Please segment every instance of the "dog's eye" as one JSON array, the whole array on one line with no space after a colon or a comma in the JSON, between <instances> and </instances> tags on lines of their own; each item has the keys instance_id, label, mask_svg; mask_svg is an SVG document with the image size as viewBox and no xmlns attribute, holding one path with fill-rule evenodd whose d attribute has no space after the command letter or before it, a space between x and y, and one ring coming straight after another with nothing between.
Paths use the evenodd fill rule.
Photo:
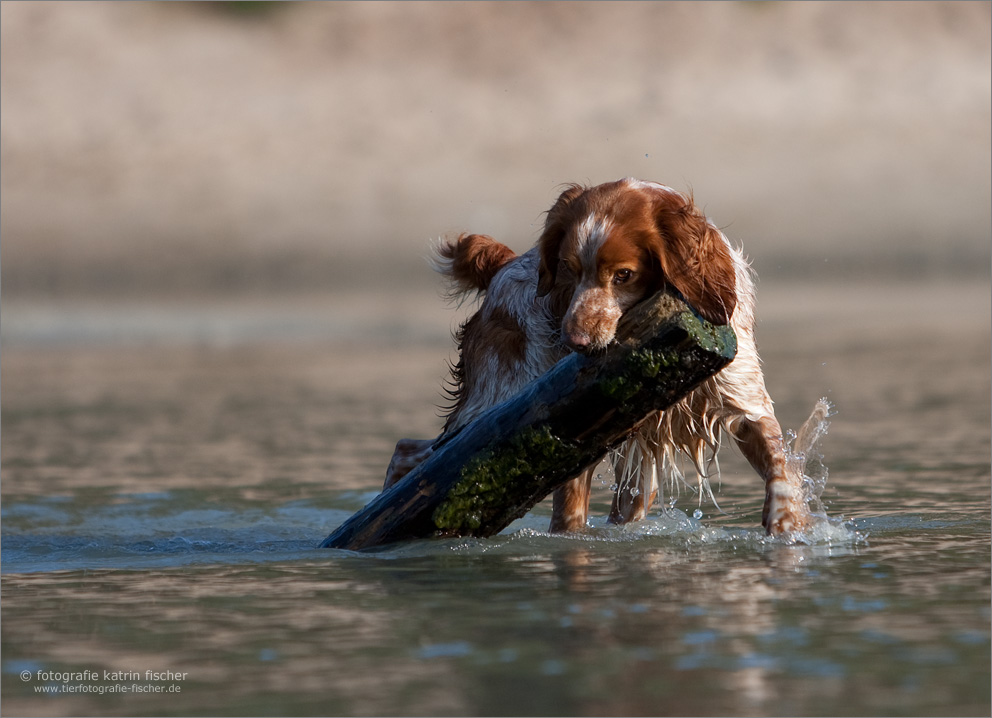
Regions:
<instances>
[{"instance_id":1,"label":"dog's eye","mask_svg":"<svg viewBox=\"0 0 992 718\"><path fill-rule=\"evenodd\" d=\"M629 269L621 269L616 271L613 277L613 284L618 285L623 284L630 280L634 273Z\"/></svg>"}]
</instances>

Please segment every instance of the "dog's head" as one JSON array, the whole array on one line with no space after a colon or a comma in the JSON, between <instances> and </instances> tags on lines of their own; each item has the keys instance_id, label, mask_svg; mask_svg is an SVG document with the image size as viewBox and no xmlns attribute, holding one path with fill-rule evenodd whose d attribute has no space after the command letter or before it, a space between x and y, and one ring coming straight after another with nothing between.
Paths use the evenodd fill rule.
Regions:
<instances>
[{"instance_id":1,"label":"dog's head","mask_svg":"<svg viewBox=\"0 0 992 718\"><path fill-rule=\"evenodd\" d=\"M736 278L733 258L727 241L694 205L691 198L659 184L627 179L588 188L572 185L564 191L549 211L539 245L540 259L538 293L542 296L552 294L561 320L563 340L572 348L580 351L603 348L613 341L620 316L640 301L667 285L674 286L705 319L718 324L728 324L736 305Z\"/></svg>"}]
</instances>

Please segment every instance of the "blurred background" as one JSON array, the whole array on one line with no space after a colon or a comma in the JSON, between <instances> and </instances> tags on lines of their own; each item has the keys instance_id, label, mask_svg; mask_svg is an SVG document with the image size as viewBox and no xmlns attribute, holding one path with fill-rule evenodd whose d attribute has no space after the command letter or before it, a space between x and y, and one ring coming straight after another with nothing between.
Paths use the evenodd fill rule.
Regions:
<instances>
[{"instance_id":1,"label":"blurred background","mask_svg":"<svg viewBox=\"0 0 992 718\"><path fill-rule=\"evenodd\" d=\"M77 308L84 299L134 302L300 296L331 291L421 290L435 304L437 283L423 262L431 238L467 230L489 233L521 252L532 245L561 184L638 176L692 191L711 217L745 247L763 281L990 276L990 5L978 2L460 3L415 2L221 3L16 2L2 4L2 125L2 289L6 340L29 333L30 306Z\"/></svg>"}]
</instances>

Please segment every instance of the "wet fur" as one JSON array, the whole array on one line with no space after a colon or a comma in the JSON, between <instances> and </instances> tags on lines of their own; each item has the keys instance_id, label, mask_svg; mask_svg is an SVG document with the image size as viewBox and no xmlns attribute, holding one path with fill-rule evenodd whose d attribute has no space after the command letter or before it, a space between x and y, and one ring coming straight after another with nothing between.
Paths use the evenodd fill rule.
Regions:
<instances>
[{"instance_id":1,"label":"wet fur","mask_svg":"<svg viewBox=\"0 0 992 718\"><path fill-rule=\"evenodd\" d=\"M798 476L788 466L781 431L765 386L753 335L755 302L753 276L744 257L695 205L692 197L655 183L627 179L594 187L568 186L548 212L543 232L535 248L520 256L487 235L465 235L437 247L437 267L445 275L456 298L476 291L485 295L481 306L458 331L459 361L451 368L451 404L441 436L460 429L488 408L509 398L571 351L605 349L614 338L618 318L633 305L668 285L675 288L709 322L732 325L738 339L738 353L734 361L675 405L648 418L613 457L619 482L609 519L618 524L642 518L659 492L659 476L681 475L678 458L689 458L702 491L718 470L716 458L724 432L729 433L766 484L762 524L774 535L802 527L808 519ZM555 492L551 531L576 531L586 525L592 476L597 461ZM384 485L390 485L430 454L430 442L405 440L399 444Z\"/></svg>"}]
</instances>

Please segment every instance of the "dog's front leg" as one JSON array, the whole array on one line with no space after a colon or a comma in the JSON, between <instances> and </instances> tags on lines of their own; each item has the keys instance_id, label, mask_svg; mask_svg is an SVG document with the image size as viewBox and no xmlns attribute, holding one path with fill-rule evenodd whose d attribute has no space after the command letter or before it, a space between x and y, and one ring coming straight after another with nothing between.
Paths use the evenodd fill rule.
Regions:
<instances>
[{"instance_id":1,"label":"dog's front leg","mask_svg":"<svg viewBox=\"0 0 992 718\"><path fill-rule=\"evenodd\" d=\"M592 476L598 462L587 468L575 477L555 490L553 496L553 512L549 529L550 533L571 532L582 530L586 525L588 513Z\"/></svg>"},{"instance_id":2,"label":"dog's front leg","mask_svg":"<svg viewBox=\"0 0 992 718\"><path fill-rule=\"evenodd\" d=\"M786 459L784 442L780 425L774 415L766 415L754 420L742 418L738 425L735 434L743 455L765 481L765 498L761 522L769 534L776 535L805 528L809 520L809 509L803 494L802 477L790 468Z\"/></svg>"}]
</instances>

